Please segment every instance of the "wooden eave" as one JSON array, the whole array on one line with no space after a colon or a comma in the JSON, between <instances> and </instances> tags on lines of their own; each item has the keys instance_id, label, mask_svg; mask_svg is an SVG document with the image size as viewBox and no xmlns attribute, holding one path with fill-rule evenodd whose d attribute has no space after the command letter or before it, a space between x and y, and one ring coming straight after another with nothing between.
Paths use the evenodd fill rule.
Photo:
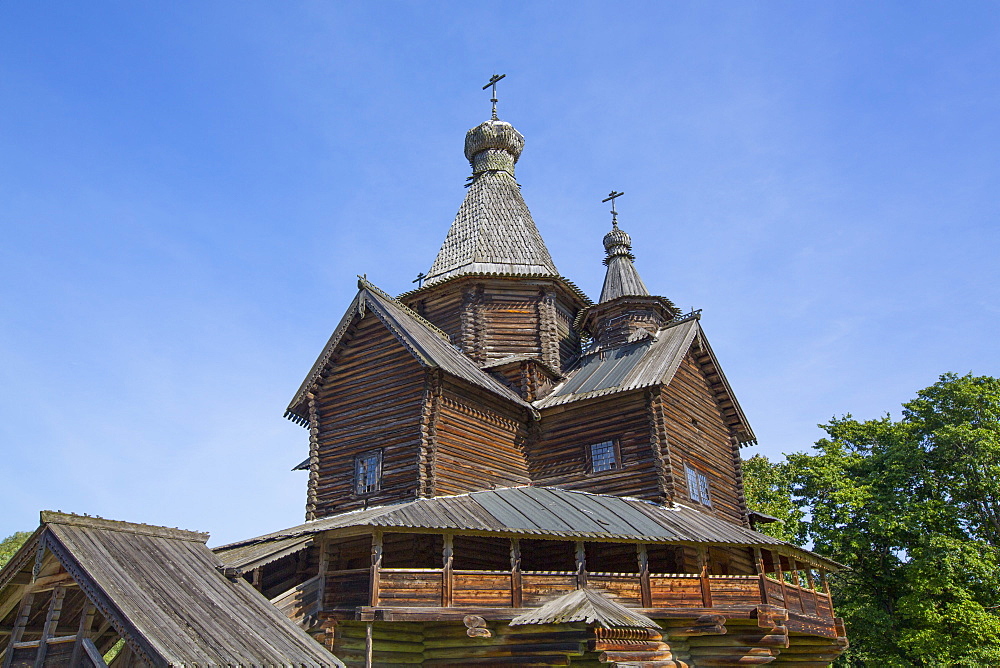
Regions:
<instances>
[{"instance_id":1,"label":"wooden eave","mask_svg":"<svg viewBox=\"0 0 1000 668\"><path fill-rule=\"evenodd\" d=\"M567 278L560 275L540 274L488 273L469 273L456 275L432 284L423 286L417 289L400 294L395 298L403 303L422 298L432 292L444 291L443 287L449 290L459 290L467 283L474 283L486 280L498 280L525 283L548 283L557 287L562 296L580 309L593 305L592 301L577 285Z\"/></svg>"},{"instance_id":2,"label":"wooden eave","mask_svg":"<svg viewBox=\"0 0 1000 668\"><path fill-rule=\"evenodd\" d=\"M653 308L660 312L667 324L681 315L681 311L675 306L671 300L661 296L646 295L640 296L624 295L605 302L589 306L578 313L573 326L579 331L591 332L593 321L602 314L612 310L620 310L624 311L633 306L638 307Z\"/></svg>"}]
</instances>

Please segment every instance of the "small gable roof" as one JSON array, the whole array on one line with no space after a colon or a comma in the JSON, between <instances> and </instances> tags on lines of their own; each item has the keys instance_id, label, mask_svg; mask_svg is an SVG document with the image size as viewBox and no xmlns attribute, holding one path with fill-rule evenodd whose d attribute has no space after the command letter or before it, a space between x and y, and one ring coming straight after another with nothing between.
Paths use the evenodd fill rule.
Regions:
<instances>
[{"instance_id":1,"label":"small gable roof","mask_svg":"<svg viewBox=\"0 0 1000 668\"><path fill-rule=\"evenodd\" d=\"M605 628L646 628L661 630L660 626L650 618L605 597L596 590L585 587L566 594L547 603L539 608L531 610L515 618L510 622L511 626L538 624L555 624L581 622L592 624Z\"/></svg>"},{"instance_id":2,"label":"small gable roof","mask_svg":"<svg viewBox=\"0 0 1000 668\"><path fill-rule=\"evenodd\" d=\"M595 350L582 356L567 373L567 378L543 399L533 402L533 406L539 410L583 400L670 383L687 353L697 348L710 372L710 383L729 424L743 446L756 442L753 432L701 328L699 312L694 312L671 323L651 337L619 346Z\"/></svg>"},{"instance_id":3,"label":"small gable roof","mask_svg":"<svg viewBox=\"0 0 1000 668\"><path fill-rule=\"evenodd\" d=\"M371 311L423 367L438 368L452 376L478 386L529 410L533 408L513 391L479 368L474 362L451 343L446 334L403 304L364 279L359 277L359 290L355 298L286 410L285 417L303 425L308 424L307 395L316 384L320 376L330 364L330 360L353 321Z\"/></svg>"},{"instance_id":4,"label":"small gable roof","mask_svg":"<svg viewBox=\"0 0 1000 668\"><path fill-rule=\"evenodd\" d=\"M152 666L291 666L302 667L341 666L345 665L298 627L243 579L230 580L221 573L221 562L205 544L208 534L48 511L41 512L41 527L0 574L0 584L11 581L13 572L28 568L38 547L47 548L134 651Z\"/></svg>"}]
</instances>

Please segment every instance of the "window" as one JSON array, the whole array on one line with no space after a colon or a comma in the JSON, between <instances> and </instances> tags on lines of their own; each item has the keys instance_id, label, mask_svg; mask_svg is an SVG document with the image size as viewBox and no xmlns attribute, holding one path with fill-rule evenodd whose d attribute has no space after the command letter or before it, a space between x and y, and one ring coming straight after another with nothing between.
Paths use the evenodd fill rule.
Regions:
<instances>
[{"instance_id":1,"label":"window","mask_svg":"<svg viewBox=\"0 0 1000 668\"><path fill-rule=\"evenodd\" d=\"M614 441L606 441L596 444L592 444L589 449L590 469L592 473L596 473L618 469L620 468L619 459L616 447Z\"/></svg>"},{"instance_id":2,"label":"window","mask_svg":"<svg viewBox=\"0 0 1000 668\"><path fill-rule=\"evenodd\" d=\"M712 506L709 491L709 485L706 475L689 466L685 466L689 495L691 500L706 506Z\"/></svg>"},{"instance_id":3,"label":"window","mask_svg":"<svg viewBox=\"0 0 1000 668\"><path fill-rule=\"evenodd\" d=\"M370 451L372 452L362 453L355 458L355 465L354 490L356 494L361 495L369 494L379 490L381 473L381 451Z\"/></svg>"}]
</instances>

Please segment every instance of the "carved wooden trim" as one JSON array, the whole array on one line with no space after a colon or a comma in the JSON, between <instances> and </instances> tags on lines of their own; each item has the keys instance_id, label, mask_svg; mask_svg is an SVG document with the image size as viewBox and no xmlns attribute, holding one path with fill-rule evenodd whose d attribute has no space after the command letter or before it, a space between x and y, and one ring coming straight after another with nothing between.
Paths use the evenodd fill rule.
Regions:
<instances>
[{"instance_id":1,"label":"carved wooden trim","mask_svg":"<svg viewBox=\"0 0 1000 668\"><path fill-rule=\"evenodd\" d=\"M309 478L307 486L306 521L316 519L316 511L318 503L319 474L319 422L316 397L313 392L307 393L309 425Z\"/></svg>"}]
</instances>

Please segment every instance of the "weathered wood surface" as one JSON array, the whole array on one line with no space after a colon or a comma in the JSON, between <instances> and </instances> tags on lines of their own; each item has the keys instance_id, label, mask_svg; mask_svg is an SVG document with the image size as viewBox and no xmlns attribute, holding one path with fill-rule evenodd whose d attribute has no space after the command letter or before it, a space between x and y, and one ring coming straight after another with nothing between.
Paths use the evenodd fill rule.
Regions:
<instances>
[{"instance_id":1,"label":"weathered wood surface","mask_svg":"<svg viewBox=\"0 0 1000 668\"><path fill-rule=\"evenodd\" d=\"M315 483L316 516L320 517L364 506L412 497L418 485L421 411L425 387L425 375L421 366L375 316L369 313L344 336L336 362L316 393L316 407L319 423L317 454L318 463L310 474ZM358 453L379 449L382 454L382 476L379 490L362 498L354 493L354 460Z\"/></svg>"}]
</instances>

